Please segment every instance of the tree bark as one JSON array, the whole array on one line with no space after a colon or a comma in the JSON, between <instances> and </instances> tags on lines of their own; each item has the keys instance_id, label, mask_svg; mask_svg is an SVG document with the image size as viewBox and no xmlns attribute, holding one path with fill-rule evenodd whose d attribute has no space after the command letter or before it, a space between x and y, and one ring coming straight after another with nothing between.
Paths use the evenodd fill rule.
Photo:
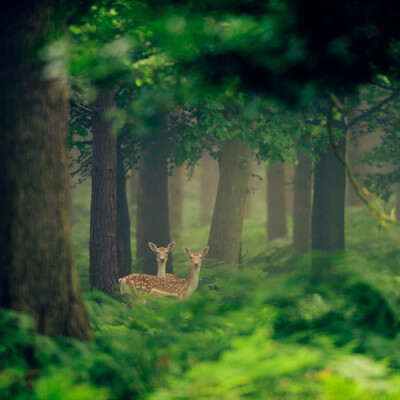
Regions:
<instances>
[{"instance_id":1,"label":"tree bark","mask_svg":"<svg viewBox=\"0 0 400 400\"><path fill-rule=\"evenodd\" d=\"M200 220L202 225L210 224L213 210L215 204L218 182L219 175L218 162L208 154L204 153L200 161L200 167L201 171L200 180Z\"/></svg>"},{"instance_id":2,"label":"tree bark","mask_svg":"<svg viewBox=\"0 0 400 400\"><path fill-rule=\"evenodd\" d=\"M210 248L209 257L232 264L237 264L239 260L241 241L241 237L246 200L248 195L248 186L250 170L251 154L247 144L238 138L231 140L226 140L223 145L221 153L220 176L208 243Z\"/></svg>"},{"instance_id":3,"label":"tree bark","mask_svg":"<svg viewBox=\"0 0 400 400\"><path fill-rule=\"evenodd\" d=\"M117 139L117 175L116 214L117 244L118 274L118 277L123 277L128 275L131 273L132 263L131 242L130 233L130 218L127 198L126 181L127 183L125 169L121 151L121 139Z\"/></svg>"},{"instance_id":4,"label":"tree bark","mask_svg":"<svg viewBox=\"0 0 400 400\"><path fill-rule=\"evenodd\" d=\"M117 289L118 276L116 228L116 172L117 166L116 141L111 132L112 127L111 121L104 119L104 111L115 106L114 97L114 91L110 90L100 92L95 103L95 112L93 116L92 125L93 140L92 173L91 217L90 226L90 280L91 286L110 294Z\"/></svg>"},{"instance_id":5,"label":"tree bark","mask_svg":"<svg viewBox=\"0 0 400 400\"><path fill-rule=\"evenodd\" d=\"M345 168L335 154L330 144L325 152L319 151L319 159L314 168L314 192L312 212L312 250L320 250L330 254L344 249L345 245L344 226L345 182ZM346 142L346 138L343 136L338 144L338 148L342 155L345 156Z\"/></svg>"},{"instance_id":6,"label":"tree bark","mask_svg":"<svg viewBox=\"0 0 400 400\"><path fill-rule=\"evenodd\" d=\"M129 185L129 206L133 206L137 205L138 194L139 176L138 172L136 169L132 168L131 172L131 176L128 182L129 182L128 187Z\"/></svg>"},{"instance_id":7,"label":"tree bark","mask_svg":"<svg viewBox=\"0 0 400 400\"><path fill-rule=\"evenodd\" d=\"M286 209L286 213L287 217L292 217L294 212L294 189L293 184L294 180L295 168L294 164L286 163L284 164L285 186L285 193Z\"/></svg>"},{"instance_id":8,"label":"tree bark","mask_svg":"<svg viewBox=\"0 0 400 400\"><path fill-rule=\"evenodd\" d=\"M287 221L286 210L285 187L285 178L284 165L280 163L276 163L267 169L267 240L269 242L275 239L285 237L287 234Z\"/></svg>"},{"instance_id":9,"label":"tree bark","mask_svg":"<svg viewBox=\"0 0 400 400\"><path fill-rule=\"evenodd\" d=\"M294 187L294 203L293 226L293 248L295 253L300 254L304 254L311 250L311 205L312 183L312 165L311 160L307 157L298 152L298 164L295 168Z\"/></svg>"},{"instance_id":10,"label":"tree bark","mask_svg":"<svg viewBox=\"0 0 400 400\"><path fill-rule=\"evenodd\" d=\"M154 254L148 246L148 242L153 242L159 247L168 245L171 241L170 232L168 202L168 180L167 161L166 157L162 155L162 148L158 149L157 143L143 153L139 175L139 183L137 241L137 258L143 257L143 273L153 275L157 275L157 265ZM166 273L172 273L172 254L169 254L166 269Z\"/></svg>"},{"instance_id":11,"label":"tree bark","mask_svg":"<svg viewBox=\"0 0 400 400\"><path fill-rule=\"evenodd\" d=\"M38 332L45 335L63 335L87 339L91 334L89 321L81 298L76 270L73 262L69 214L67 156L68 116L68 93L67 78L63 76L49 78L42 73L44 65L39 60L37 53L46 42L46 37L55 37L55 31L64 25L61 19L56 19L54 3L33 1L18 7L12 1L2 1L0 8L0 24L2 32L0 70L1 143L0 154L0 306L29 314L36 320Z\"/></svg>"},{"instance_id":12,"label":"tree bark","mask_svg":"<svg viewBox=\"0 0 400 400\"><path fill-rule=\"evenodd\" d=\"M169 176L168 183L169 206L170 224L171 231L177 236L181 233L183 226L183 204L184 200L183 193L184 179L185 171L184 167L175 167L171 176Z\"/></svg>"}]
</instances>

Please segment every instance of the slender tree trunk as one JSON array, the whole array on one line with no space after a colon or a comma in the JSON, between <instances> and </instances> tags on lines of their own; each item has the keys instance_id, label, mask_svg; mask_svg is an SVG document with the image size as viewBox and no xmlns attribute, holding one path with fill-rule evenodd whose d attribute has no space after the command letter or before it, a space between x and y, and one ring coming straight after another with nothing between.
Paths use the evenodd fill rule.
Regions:
<instances>
[{"instance_id":1,"label":"slender tree trunk","mask_svg":"<svg viewBox=\"0 0 400 400\"><path fill-rule=\"evenodd\" d=\"M139 184L137 241L137 253L138 257L143 257L143 272L146 274L157 275L157 265L154 254L148 246L148 242L153 242L159 247L163 246L166 247L171 241L170 232L168 202L168 182L167 159L162 154L162 149L157 150L157 146L153 145L143 153L139 177ZM169 254L166 269L166 273L172 273L172 254Z\"/></svg>"},{"instance_id":2,"label":"slender tree trunk","mask_svg":"<svg viewBox=\"0 0 400 400\"><path fill-rule=\"evenodd\" d=\"M215 202L217 190L219 174L218 162L208 154L204 153L201 159L200 164L201 173L200 178L200 213L201 211L200 220L203 225L210 224L211 220L212 212Z\"/></svg>"},{"instance_id":3,"label":"slender tree trunk","mask_svg":"<svg viewBox=\"0 0 400 400\"><path fill-rule=\"evenodd\" d=\"M307 157L298 152L298 158L299 162L295 169L294 186L294 203L293 226L293 248L296 254L304 254L311 250L311 205L312 183L312 165L311 160Z\"/></svg>"},{"instance_id":4,"label":"slender tree trunk","mask_svg":"<svg viewBox=\"0 0 400 400\"><path fill-rule=\"evenodd\" d=\"M47 335L63 335L86 339L91 333L88 317L81 298L76 270L73 262L69 214L67 156L68 114L68 90L66 77L53 77L50 81L42 73L43 64L39 60L37 52L45 43L46 37L55 37L55 28L63 27L63 21L56 19L53 3L32 1L19 8L13 1L2 1L0 8L0 27L2 35L0 46L2 57L0 61L0 124L1 128L0 169L0 306L29 314L35 319L38 332Z\"/></svg>"},{"instance_id":5,"label":"slender tree trunk","mask_svg":"<svg viewBox=\"0 0 400 400\"><path fill-rule=\"evenodd\" d=\"M128 182L129 190L130 193L129 198L129 206L133 206L137 205L138 194L139 178L139 174L137 170L133 168L132 168L131 172L131 176Z\"/></svg>"},{"instance_id":6,"label":"slender tree trunk","mask_svg":"<svg viewBox=\"0 0 400 400\"><path fill-rule=\"evenodd\" d=\"M121 139L117 139L117 193L116 218L117 240L118 277L122 277L130 274L132 265L131 243L130 236L130 221L126 187L126 174L122 157L121 148Z\"/></svg>"},{"instance_id":7,"label":"slender tree trunk","mask_svg":"<svg viewBox=\"0 0 400 400\"><path fill-rule=\"evenodd\" d=\"M293 164L287 163L284 164L285 186L285 193L286 209L286 213L287 217L291 217L293 216L294 208L294 189L293 184L295 172L295 168Z\"/></svg>"},{"instance_id":8,"label":"slender tree trunk","mask_svg":"<svg viewBox=\"0 0 400 400\"><path fill-rule=\"evenodd\" d=\"M143 208L144 196L143 191L142 182L144 178L141 177L144 166L143 157L140 162L140 169L138 172L138 187L137 198L136 221L136 260L142 259L146 250L144 246L144 238L143 217L143 213L144 215Z\"/></svg>"},{"instance_id":9,"label":"slender tree trunk","mask_svg":"<svg viewBox=\"0 0 400 400\"><path fill-rule=\"evenodd\" d=\"M286 203L285 194L285 178L284 165L280 163L276 163L267 169L267 240L269 242L275 239L285 237L287 234Z\"/></svg>"},{"instance_id":10,"label":"slender tree trunk","mask_svg":"<svg viewBox=\"0 0 400 400\"><path fill-rule=\"evenodd\" d=\"M183 203L184 199L183 194L183 190L185 170L184 167L175 167L171 176L169 176L168 183L169 206L170 222L170 226L171 230L175 235L179 235L182 230L183 224Z\"/></svg>"},{"instance_id":11,"label":"slender tree trunk","mask_svg":"<svg viewBox=\"0 0 400 400\"><path fill-rule=\"evenodd\" d=\"M345 177L345 168L336 156L330 144L325 152L319 152L319 159L314 168L314 192L312 214L312 250L320 250L330 254L345 248L344 224ZM345 156L346 137L343 137L338 144L339 151Z\"/></svg>"},{"instance_id":12,"label":"slender tree trunk","mask_svg":"<svg viewBox=\"0 0 400 400\"><path fill-rule=\"evenodd\" d=\"M220 176L208 243L210 247L209 257L228 263L235 264L239 262L241 239L245 205L248 194L248 187L250 168L251 154L247 144L238 138L231 140L226 140L223 145L221 153Z\"/></svg>"},{"instance_id":13,"label":"slender tree trunk","mask_svg":"<svg viewBox=\"0 0 400 400\"><path fill-rule=\"evenodd\" d=\"M117 168L116 141L111 132L112 125L110 121L104 118L104 111L115 106L114 97L114 91L100 91L95 104L96 111L93 116L92 126L93 140L92 173L91 217L90 226L90 278L91 286L110 294L117 289L118 273L116 235L116 172Z\"/></svg>"}]
</instances>

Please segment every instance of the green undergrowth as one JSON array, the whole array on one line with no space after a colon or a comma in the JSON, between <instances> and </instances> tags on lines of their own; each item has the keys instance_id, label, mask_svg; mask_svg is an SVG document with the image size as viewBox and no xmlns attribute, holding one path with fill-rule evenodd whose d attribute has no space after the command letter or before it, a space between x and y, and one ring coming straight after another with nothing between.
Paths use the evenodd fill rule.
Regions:
<instances>
[{"instance_id":1,"label":"green undergrowth","mask_svg":"<svg viewBox=\"0 0 400 400\"><path fill-rule=\"evenodd\" d=\"M309 255L296 261L287 248L271 248L262 254L256 255L240 267L207 263L203 267L201 284L197 292L183 302L172 298L152 299L146 298L134 303L118 295L111 297L97 291L86 292L85 299L95 334L94 339L87 343L65 338L47 338L32 333L32 321L27 317L8 312L2 312L0 327L1 337L0 354L1 364L0 393L2 398L25 399L228 399L397 399L400 395L400 346L399 323L400 282L395 276L379 270L376 260L350 251L330 259L317 258L317 268L329 268L330 273L319 279L313 278ZM276 266L280 262L283 270L279 272Z\"/></svg>"},{"instance_id":2,"label":"green undergrowth","mask_svg":"<svg viewBox=\"0 0 400 400\"><path fill-rule=\"evenodd\" d=\"M85 301L93 327L94 338L88 342L65 338L48 338L35 334L32 320L27 316L5 311L0 314L0 399L78 400L105 399L115 400L138 399L162 400L173 399L243 399L394 400L400 398L400 250L396 243L378 229L374 220L361 208L348 209L347 214L347 251L330 258L315 254L301 258L293 256L288 238L265 245L265 223L256 215L250 216L245 225L243 265L221 265L205 258L203 263L198 291L182 302L174 298L144 298L135 302L118 294L110 296L88 288L88 209L82 206L75 209L74 248ZM179 247L184 244L196 251L206 244L207 227L200 227L193 218L185 228L174 251L174 267L178 275L185 276L189 268L188 260Z\"/></svg>"}]
</instances>

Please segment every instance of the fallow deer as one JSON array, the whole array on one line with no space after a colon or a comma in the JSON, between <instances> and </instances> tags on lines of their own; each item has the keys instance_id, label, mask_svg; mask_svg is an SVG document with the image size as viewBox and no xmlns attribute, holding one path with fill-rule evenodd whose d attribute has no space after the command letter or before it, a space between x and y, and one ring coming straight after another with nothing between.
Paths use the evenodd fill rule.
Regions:
<instances>
[{"instance_id":1,"label":"fallow deer","mask_svg":"<svg viewBox=\"0 0 400 400\"><path fill-rule=\"evenodd\" d=\"M165 277L166 275L166 264L168 259L168 253L172 251L175 246L175 242L168 244L167 248L163 247L159 247L159 248L153 243L152 242L148 242L148 244L151 250L156 253L156 260L158 265L158 269L157 276L160 277ZM172 274L167 274L167 275L171 275Z\"/></svg>"},{"instance_id":2,"label":"fallow deer","mask_svg":"<svg viewBox=\"0 0 400 400\"><path fill-rule=\"evenodd\" d=\"M178 278L168 273L166 277L161 277L143 274L132 274L122 278L119 280L121 293L131 293L131 289L146 294L159 297L170 296L176 296L182 299L194 292L197 288L199 280L199 274L202 263L202 259L208 254L209 247L202 248L201 252L191 253L190 249L184 246L184 252L190 257L191 267L188 277L184 279Z\"/></svg>"}]
</instances>

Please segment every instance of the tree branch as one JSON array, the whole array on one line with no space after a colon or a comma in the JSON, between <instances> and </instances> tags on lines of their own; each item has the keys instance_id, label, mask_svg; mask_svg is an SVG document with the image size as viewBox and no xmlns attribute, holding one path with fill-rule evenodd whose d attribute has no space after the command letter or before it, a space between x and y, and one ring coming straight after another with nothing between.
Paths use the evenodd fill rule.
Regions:
<instances>
[{"instance_id":1,"label":"tree branch","mask_svg":"<svg viewBox=\"0 0 400 400\"><path fill-rule=\"evenodd\" d=\"M328 118L328 131L330 143L336 156L341 162L344 166L348 177L358 197L365 203L367 207L373 215L377 217L381 226L384 227L387 221L399 226L400 222L395 219L394 216L390 216L386 214L381 208L372 202L370 200L364 192L360 188L352 172L348 163L338 149L335 143L333 132L332 116L332 105L330 111L330 118Z\"/></svg>"},{"instance_id":2,"label":"tree branch","mask_svg":"<svg viewBox=\"0 0 400 400\"><path fill-rule=\"evenodd\" d=\"M400 91L400 88L393 87L387 86L381 84L375 83L370 83L370 85L376 86L385 90L391 91L392 92L396 92Z\"/></svg>"},{"instance_id":3,"label":"tree branch","mask_svg":"<svg viewBox=\"0 0 400 400\"><path fill-rule=\"evenodd\" d=\"M91 145L93 144L92 140L83 140L79 141L73 141L73 144L80 144L87 145Z\"/></svg>"},{"instance_id":4,"label":"tree branch","mask_svg":"<svg viewBox=\"0 0 400 400\"><path fill-rule=\"evenodd\" d=\"M88 112L90 115L94 113L92 112L96 112L94 111L96 110L87 105L84 105L80 103L74 103L73 106L76 106L81 108Z\"/></svg>"},{"instance_id":5,"label":"tree branch","mask_svg":"<svg viewBox=\"0 0 400 400\"><path fill-rule=\"evenodd\" d=\"M400 96L400 91L394 91L391 95L386 98L379 103L372 107L368 110L356 117L345 126L346 130L350 129L350 128L360 121L370 116L384 106L384 105Z\"/></svg>"}]
</instances>

